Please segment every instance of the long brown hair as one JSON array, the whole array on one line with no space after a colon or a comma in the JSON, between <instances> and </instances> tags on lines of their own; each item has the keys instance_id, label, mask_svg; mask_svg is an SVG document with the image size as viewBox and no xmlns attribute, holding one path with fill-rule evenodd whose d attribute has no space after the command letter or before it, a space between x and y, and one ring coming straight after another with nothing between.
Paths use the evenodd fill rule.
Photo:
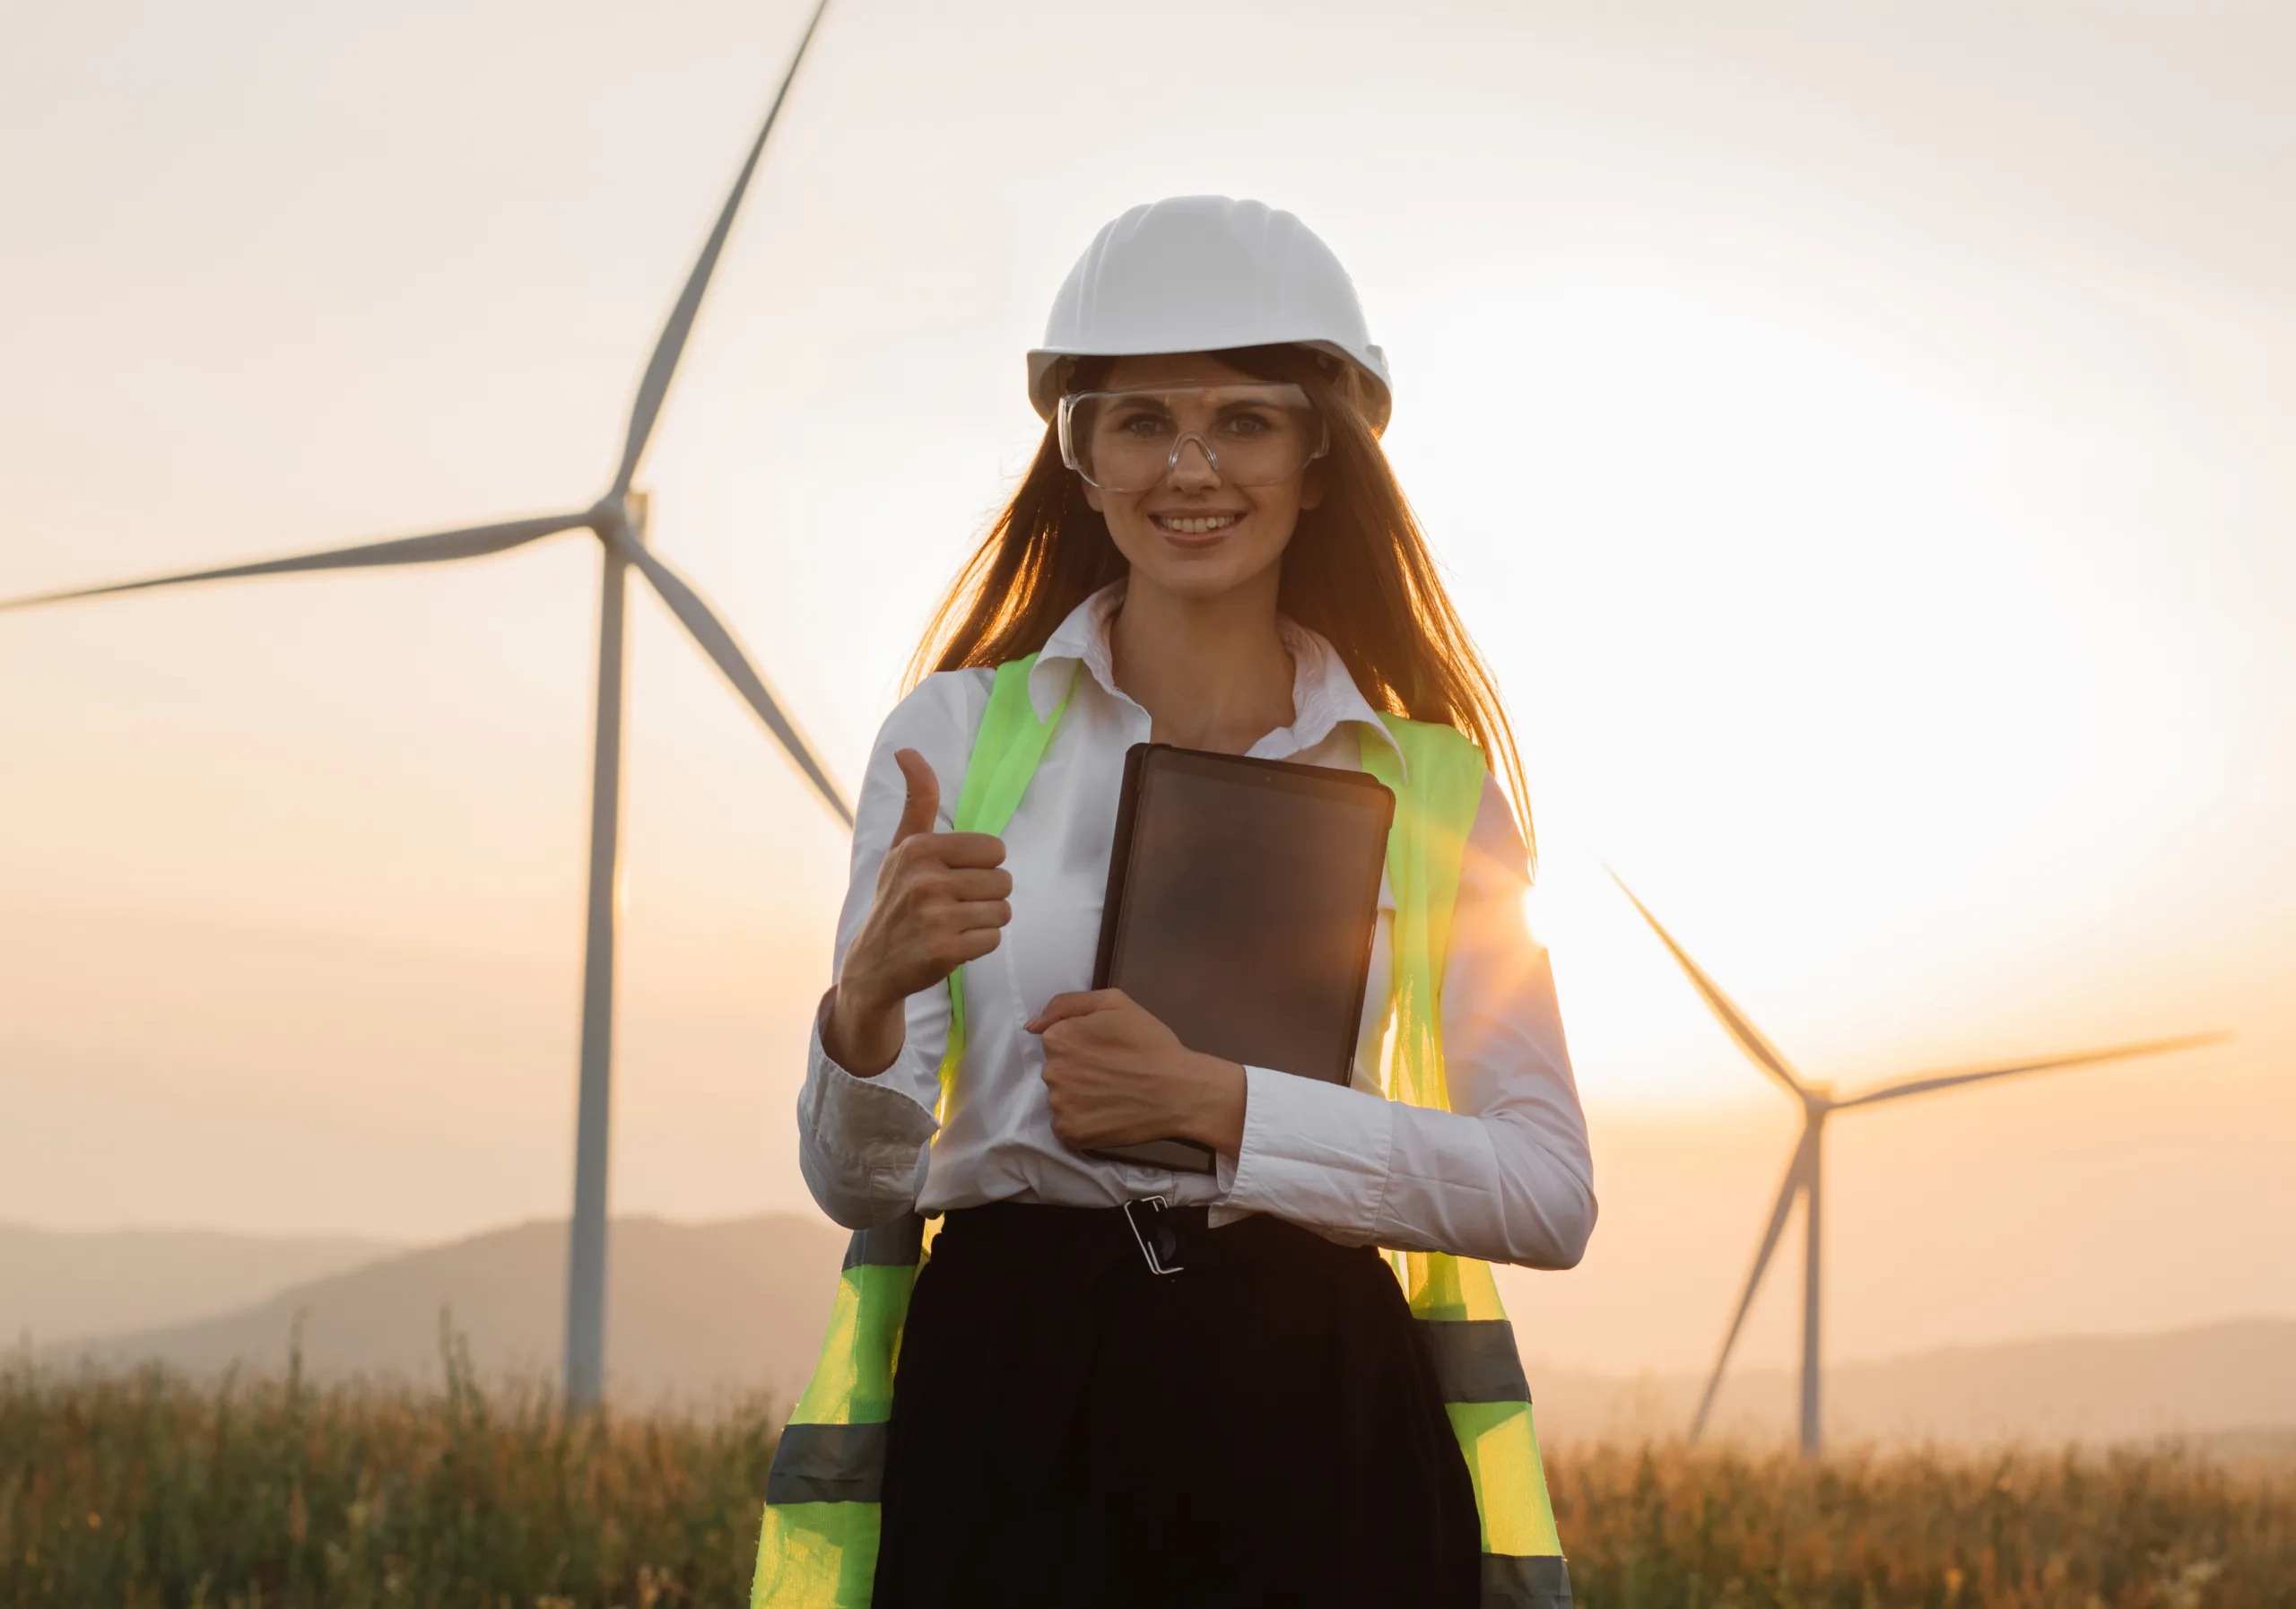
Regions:
<instances>
[{"instance_id":1,"label":"long brown hair","mask_svg":"<svg viewBox=\"0 0 2296 1609\"><path fill-rule=\"evenodd\" d=\"M1257 378L1300 385L1330 431L1330 451L1310 470L1324 478L1320 506L1302 512L1283 560L1278 606L1287 616L1327 639L1369 702L1390 713L1454 727L1476 742L1501 770L1528 848L1535 850L1520 758L1497 684L1447 595L1423 533L1365 415L1361 379L1351 365L1288 344L1233 350L1213 355ZM1063 462L1057 429L1048 426L1030 468L938 604L908 669L910 686L930 672L996 665L1038 650L1077 604L1128 571L1103 519L1085 500L1082 482ZM1090 390L1107 373L1109 360L1083 360L1069 387Z\"/></svg>"}]
</instances>

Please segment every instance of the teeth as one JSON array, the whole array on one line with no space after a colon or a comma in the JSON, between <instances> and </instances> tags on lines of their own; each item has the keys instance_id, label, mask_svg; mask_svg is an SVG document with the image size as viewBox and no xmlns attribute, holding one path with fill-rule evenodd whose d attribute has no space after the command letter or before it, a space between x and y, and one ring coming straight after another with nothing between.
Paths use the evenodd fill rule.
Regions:
<instances>
[{"instance_id":1,"label":"teeth","mask_svg":"<svg viewBox=\"0 0 2296 1609\"><path fill-rule=\"evenodd\" d=\"M1205 517L1156 516L1156 521L1161 527L1176 534L1205 534L1224 529L1235 523L1236 517L1231 514Z\"/></svg>"}]
</instances>

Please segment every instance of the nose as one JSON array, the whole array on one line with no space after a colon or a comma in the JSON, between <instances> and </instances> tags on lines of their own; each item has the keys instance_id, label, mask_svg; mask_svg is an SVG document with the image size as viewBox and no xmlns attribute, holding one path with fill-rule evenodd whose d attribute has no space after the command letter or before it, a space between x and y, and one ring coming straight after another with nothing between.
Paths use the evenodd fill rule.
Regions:
<instances>
[{"instance_id":1,"label":"nose","mask_svg":"<svg viewBox=\"0 0 2296 1609\"><path fill-rule=\"evenodd\" d=\"M1196 432L1187 432L1176 442L1168 463L1167 482L1177 489L1200 488L1219 485L1220 478L1216 462L1207 443Z\"/></svg>"}]
</instances>

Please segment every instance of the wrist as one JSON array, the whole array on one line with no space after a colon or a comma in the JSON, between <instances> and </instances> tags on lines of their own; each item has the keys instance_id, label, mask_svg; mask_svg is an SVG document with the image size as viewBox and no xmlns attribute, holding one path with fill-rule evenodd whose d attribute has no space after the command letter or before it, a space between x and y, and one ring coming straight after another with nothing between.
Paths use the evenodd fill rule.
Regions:
<instances>
[{"instance_id":1,"label":"wrist","mask_svg":"<svg viewBox=\"0 0 2296 1609\"><path fill-rule=\"evenodd\" d=\"M822 1048L831 1060L852 1075L867 1078L883 1072L898 1058L906 1040L905 1003L898 998L888 1002L862 987L850 987L842 979L833 990L830 1007L822 1023Z\"/></svg>"},{"instance_id":2,"label":"wrist","mask_svg":"<svg viewBox=\"0 0 2296 1609\"><path fill-rule=\"evenodd\" d=\"M1247 1110L1248 1081L1243 1065L1200 1053L1189 1052L1196 1065L1198 1091L1189 1133L1184 1135L1231 1158L1240 1152Z\"/></svg>"}]
</instances>

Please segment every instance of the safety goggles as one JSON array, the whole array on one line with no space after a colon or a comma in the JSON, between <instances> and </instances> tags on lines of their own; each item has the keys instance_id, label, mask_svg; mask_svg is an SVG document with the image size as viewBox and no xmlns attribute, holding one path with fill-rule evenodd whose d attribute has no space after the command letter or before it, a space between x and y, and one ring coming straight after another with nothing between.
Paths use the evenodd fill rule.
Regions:
<instances>
[{"instance_id":1,"label":"safety goggles","mask_svg":"<svg viewBox=\"0 0 2296 1609\"><path fill-rule=\"evenodd\" d=\"M1057 421L1064 462L1096 489L1116 492L1146 491L1177 471L1191 444L1221 482L1240 486L1269 485L1289 480L1329 450L1328 430L1296 384L1249 384L1196 385L1069 394L1061 399Z\"/></svg>"}]
</instances>

